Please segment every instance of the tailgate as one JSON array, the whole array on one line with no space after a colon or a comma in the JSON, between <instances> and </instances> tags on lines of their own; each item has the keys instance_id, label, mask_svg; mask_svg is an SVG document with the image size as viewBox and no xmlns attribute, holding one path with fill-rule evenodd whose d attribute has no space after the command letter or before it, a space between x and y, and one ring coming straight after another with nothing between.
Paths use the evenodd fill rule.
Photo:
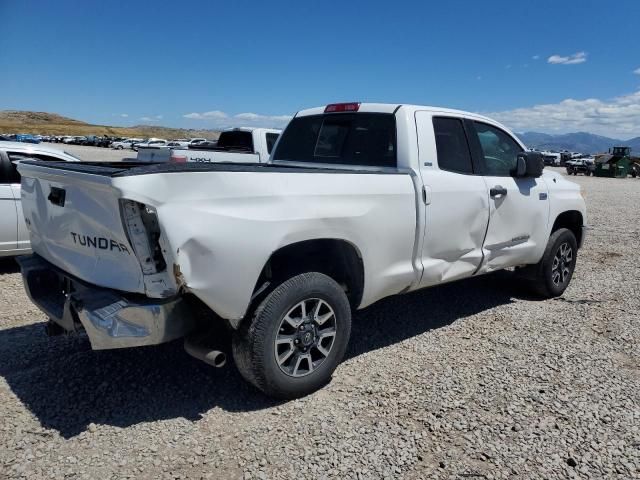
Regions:
<instances>
[{"instance_id":1,"label":"tailgate","mask_svg":"<svg viewBox=\"0 0 640 480\"><path fill-rule=\"evenodd\" d=\"M104 287L131 292L146 293L143 271L125 231L122 219L118 191L111 186L111 176L103 174L94 174L64 170L53 165L49 166L40 165L35 162L21 162L18 168L22 176L22 206L29 231L33 251L59 268L84 281Z\"/></svg>"}]
</instances>

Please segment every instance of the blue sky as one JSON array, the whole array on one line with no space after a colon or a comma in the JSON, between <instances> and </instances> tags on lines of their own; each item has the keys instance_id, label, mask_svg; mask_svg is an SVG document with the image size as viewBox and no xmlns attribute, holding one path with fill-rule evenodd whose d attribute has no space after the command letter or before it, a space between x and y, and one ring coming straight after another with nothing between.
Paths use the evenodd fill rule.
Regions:
<instances>
[{"instance_id":1,"label":"blue sky","mask_svg":"<svg viewBox=\"0 0 640 480\"><path fill-rule=\"evenodd\" d=\"M200 128L248 124L281 125L299 109L339 101L371 101L436 105L492 114L515 129L554 132L583 130L625 138L640 135L640 0L596 1L583 0L522 2L501 0L429 2L421 1L208 1L140 1L0 0L0 108L54 112L93 123L127 125L144 123Z\"/></svg>"}]
</instances>

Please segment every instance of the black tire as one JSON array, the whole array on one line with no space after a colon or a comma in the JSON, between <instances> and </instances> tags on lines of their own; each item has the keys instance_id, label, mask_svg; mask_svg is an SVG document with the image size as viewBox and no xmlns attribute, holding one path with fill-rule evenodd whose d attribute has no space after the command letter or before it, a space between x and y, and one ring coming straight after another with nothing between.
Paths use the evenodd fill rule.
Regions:
<instances>
[{"instance_id":1,"label":"black tire","mask_svg":"<svg viewBox=\"0 0 640 480\"><path fill-rule=\"evenodd\" d=\"M331 278L318 272L311 272L298 275L284 282L274 289L256 308L252 317L245 320L233 336L232 347L234 360L243 378L269 396L282 399L288 399L302 397L319 389L329 381L333 372L342 359L348 344L351 328L351 310L345 291ZM312 302L319 299L333 311L332 320L335 332L327 354L320 359L317 366L313 366L316 361L311 360L314 348L313 344L302 352L303 346L285 345L288 349L279 357L283 357L291 351L292 363L297 357L309 355L306 372L299 376L294 376L301 362L293 367L293 372L286 373L276 357L280 347L276 347L276 340L290 324L285 322L285 316L291 316L294 308L304 302ZM316 341L321 331L310 318L305 325L315 331L312 338ZM294 335L303 335L294 328ZM320 355L320 350L315 350L316 355ZM301 337L295 340L300 342Z\"/></svg>"},{"instance_id":2,"label":"black tire","mask_svg":"<svg viewBox=\"0 0 640 480\"><path fill-rule=\"evenodd\" d=\"M115 148L118 150L122 150L123 148L124 147L120 145Z\"/></svg>"},{"instance_id":3,"label":"black tire","mask_svg":"<svg viewBox=\"0 0 640 480\"><path fill-rule=\"evenodd\" d=\"M577 257L577 242L574 233L564 227L553 232L550 237L546 248L542 258L537 264L526 268L524 273L528 277L530 288L534 293L545 298L557 297L563 294L570 282L575 268ZM554 270L554 260L558 254L561 256L560 251L564 244L571 249L571 260L562 262ZM563 267L567 267L567 272L561 274L560 278L557 277L558 269Z\"/></svg>"}]
</instances>

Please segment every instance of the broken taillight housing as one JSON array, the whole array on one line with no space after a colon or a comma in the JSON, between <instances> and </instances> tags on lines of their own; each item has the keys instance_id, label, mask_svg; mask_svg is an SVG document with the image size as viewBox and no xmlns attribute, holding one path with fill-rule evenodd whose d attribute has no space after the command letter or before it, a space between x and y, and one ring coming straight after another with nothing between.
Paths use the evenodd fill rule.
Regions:
<instances>
[{"instance_id":1,"label":"broken taillight housing","mask_svg":"<svg viewBox=\"0 0 640 480\"><path fill-rule=\"evenodd\" d=\"M161 234L158 220L157 213L153 208L138 202L127 200L121 200L121 210L123 222L128 239L142 268L143 273L146 275L157 273L166 270L166 264L159 241Z\"/></svg>"}]
</instances>

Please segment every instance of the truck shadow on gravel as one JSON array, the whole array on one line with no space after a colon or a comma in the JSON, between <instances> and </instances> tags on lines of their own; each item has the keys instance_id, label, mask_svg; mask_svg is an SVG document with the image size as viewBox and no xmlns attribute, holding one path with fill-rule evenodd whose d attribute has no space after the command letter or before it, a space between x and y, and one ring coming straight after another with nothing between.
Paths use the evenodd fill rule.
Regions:
<instances>
[{"instance_id":1,"label":"truck shadow on gravel","mask_svg":"<svg viewBox=\"0 0 640 480\"><path fill-rule=\"evenodd\" d=\"M140 423L181 417L194 422L216 406L227 411L255 411L279 404L246 384L233 365L220 369L214 369L186 355L180 342L145 348L105 351L91 351L88 340L82 337L45 337L43 322L0 331L0 372L16 396L38 419L43 428L57 430L65 438L73 437L84 431L90 423L126 427ZM386 299L356 314L353 321L352 336L347 358L384 347L450 324L471 315L511 302L518 292L504 275L492 275ZM5 422L12 416L5 411Z\"/></svg>"},{"instance_id":2,"label":"truck shadow on gravel","mask_svg":"<svg viewBox=\"0 0 640 480\"><path fill-rule=\"evenodd\" d=\"M19 266L16 261L12 258L0 258L0 275L11 274L17 273L20 271Z\"/></svg>"}]
</instances>

